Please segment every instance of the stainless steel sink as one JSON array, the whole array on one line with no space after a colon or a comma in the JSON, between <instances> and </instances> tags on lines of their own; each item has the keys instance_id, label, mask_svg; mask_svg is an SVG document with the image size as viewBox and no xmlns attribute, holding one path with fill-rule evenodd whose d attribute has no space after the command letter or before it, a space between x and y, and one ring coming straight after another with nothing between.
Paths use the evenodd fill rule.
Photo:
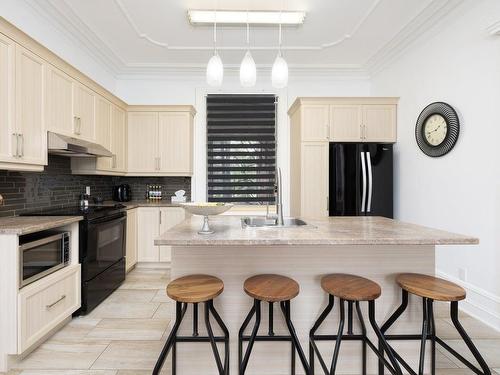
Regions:
<instances>
[{"instance_id":1,"label":"stainless steel sink","mask_svg":"<svg viewBox=\"0 0 500 375\"><path fill-rule=\"evenodd\" d=\"M303 226L308 224L304 221L296 218L283 218L283 225L277 225L277 219L272 219L264 217L244 217L241 219L242 227L245 228L249 227L252 228L283 228L298 227Z\"/></svg>"}]
</instances>

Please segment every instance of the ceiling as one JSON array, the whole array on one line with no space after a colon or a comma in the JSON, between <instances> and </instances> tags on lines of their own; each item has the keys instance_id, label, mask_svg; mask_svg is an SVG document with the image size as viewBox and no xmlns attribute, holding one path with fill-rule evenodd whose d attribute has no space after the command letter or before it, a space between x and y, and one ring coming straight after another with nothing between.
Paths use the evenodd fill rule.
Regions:
<instances>
[{"instance_id":1,"label":"ceiling","mask_svg":"<svg viewBox=\"0 0 500 375\"><path fill-rule=\"evenodd\" d=\"M213 29L208 26L192 26L187 19L187 9L212 9L263 10L305 10L307 14L304 24L297 27L287 27L283 29L283 51L291 69L318 69L348 71L370 70L421 33L439 21L442 15L458 5L462 0L244 0L26 0L30 5L78 42L105 65L115 75L158 73L182 69L203 70L213 51ZM218 34L218 45L223 62L229 69L238 67L246 48L246 27L220 26ZM271 66L277 53L278 33L277 27L258 26L250 28L250 47L257 65L265 68Z\"/></svg>"}]
</instances>

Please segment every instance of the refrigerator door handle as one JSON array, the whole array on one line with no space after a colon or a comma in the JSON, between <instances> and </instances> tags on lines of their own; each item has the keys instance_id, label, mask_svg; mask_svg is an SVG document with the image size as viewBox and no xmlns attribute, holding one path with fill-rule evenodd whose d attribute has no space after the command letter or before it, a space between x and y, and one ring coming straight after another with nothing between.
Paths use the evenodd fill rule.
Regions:
<instances>
[{"instance_id":1,"label":"refrigerator door handle","mask_svg":"<svg viewBox=\"0 0 500 375\"><path fill-rule=\"evenodd\" d=\"M373 177L372 173L371 156L370 152L366 152L366 157L368 173L368 182L369 188L367 207L366 211L369 213L370 211L371 213L371 207L373 191Z\"/></svg>"},{"instance_id":2,"label":"refrigerator door handle","mask_svg":"<svg viewBox=\"0 0 500 375\"><path fill-rule=\"evenodd\" d=\"M365 152L361 152L361 159L362 175L363 179L362 184L362 194L361 213L365 212L366 195L367 191L366 173L365 156Z\"/></svg>"}]
</instances>

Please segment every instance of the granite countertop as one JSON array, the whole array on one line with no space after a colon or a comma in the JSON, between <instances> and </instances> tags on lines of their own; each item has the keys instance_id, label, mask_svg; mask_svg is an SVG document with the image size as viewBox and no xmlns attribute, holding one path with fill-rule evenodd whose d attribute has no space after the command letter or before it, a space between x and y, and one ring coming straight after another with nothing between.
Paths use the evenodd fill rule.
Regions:
<instances>
[{"instance_id":1,"label":"granite countertop","mask_svg":"<svg viewBox=\"0 0 500 375\"><path fill-rule=\"evenodd\" d=\"M243 229L241 225L241 216L228 216L210 217L210 227L216 231L211 235L201 235L197 233L202 227L202 217L194 216L167 231L154 241L156 245L182 246L213 246L298 245L438 245L479 244L478 238L465 236L385 218L381 217L334 217L310 220L304 219L309 224L303 227L287 228L249 228Z\"/></svg>"},{"instance_id":2,"label":"granite countertop","mask_svg":"<svg viewBox=\"0 0 500 375\"><path fill-rule=\"evenodd\" d=\"M10 217L0 218L0 234L14 234L21 235L46 230L78 222L84 218L80 216L38 216L34 217L28 216L16 216L14 217Z\"/></svg>"},{"instance_id":3,"label":"granite countertop","mask_svg":"<svg viewBox=\"0 0 500 375\"><path fill-rule=\"evenodd\" d=\"M181 206L177 203L172 203L169 198L164 200L155 201L141 200L135 200L128 202L105 201L104 204L121 204L127 207L125 208L127 209L131 209L139 207L179 207Z\"/></svg>"}]
</instances>

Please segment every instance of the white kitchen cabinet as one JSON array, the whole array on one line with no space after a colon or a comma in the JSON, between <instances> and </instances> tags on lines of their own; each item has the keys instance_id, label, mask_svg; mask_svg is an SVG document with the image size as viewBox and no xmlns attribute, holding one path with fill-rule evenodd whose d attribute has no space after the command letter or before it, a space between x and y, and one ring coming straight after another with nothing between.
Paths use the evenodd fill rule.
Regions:
<instances>
[{"instance_id":1,"label":"white kitchen cabinet","mask_svg":"<svg viewBox=\"0 0 500 375\"><path fill-rule=\"evenodd\" d=\"M47 88L46 92L47 124L47 130L57 133L69 136L75 136L76 126L73 115L73 90L74 81L70 76L49 64L47 68Z\"/></svg>"},{"instance_id":2,"label":"white kitchen cabinet","mask_svg":"<svg viewBox=\"0 0 500 375\"><path fill-rule=\"evenodd\" d=\"M396 142L397 136L397 120L396 105L362 105L362 111L363 117L362 121L364 133L364 141L369 142L392 143Z\"/></svg>"},{"instance_id":3,"label":"white kitchen cabinet","mask_svg":"<svg viewBox=\"0 0 500 375\"><path fill-rule=\"evenodd\" d=\"M46 63L41 58L19 45L16 45L15 84L15 112L16 132L18 135L18 163L23 163L35 165L42 165L46 164L47 158L47 138L46 134L44 110L45 102L45 69Z\"/></svg>"},{"instance_id":4,"label":"white kitchen cabinet","mask_svg":"<svg viewBox=\"0 0 500 375\"><path fill-rule=\"evenodd\" d=\"M0 34L0 162L15 162L17 158L17 151L16 147L18 139L16 138L15 123L15 103L14 99L15 67L15 42L8 38Z\"/></svg>"},{"instance_id":5,"label":"white kitchen cabinet","mask_svg":"<svg viewBox=\"0 0 500 375\"><path fill-rule=\"evenodd\" d=\"M164 232L178 224L182 222L185 218L185 210L180 207L164 207L160 209L160 234L164 233ZM159 253L159 262L171 262L171 246L160 246Z\"/></svg>"},{"instance_id":6,"label":"white kitchen cabinet","mask_svg":"<svg viewBox=\"0 0 500 375\"><path fill-rule=\"evenodd\" d=\"M127 125L126 112L113 104L112 108L111 135L111 152L113 153L112 170L118 172L126 172L127 168Z\"/></svg>"},{"instance_id":7,"label":"white kitchen cabinet","mask_svg":"<svg viewBox=\"0 0 500 375\"><path fill-rule=\"evenodd\" d=\"M138 262L170 262L171 251L169 246L158 246L154 245L154 240L167 230L183 221L185 217L184 209L179 207L138 207L138 232L137 236L138 240Z\"/></svg>"},{"instance_id":8,"label":"white kitchen cabinet","mask_svg":"<svg viewBox=\"0 0 500 375\"><path fill-rule=\"evenodd\" d=\"M95 110L96 106L95 99L96 93L80 83L75 83L73 96L74 102L73 106L74 108L74 119L75 133L78 138L90 141L95 141L96 136L95 127Z\"/></svg>"},{"instance_id":9,"label":"white kitchen cabinet","mask_svg":"<svg viewBox=\"0 0 500 375\"><path fill-rule=\"evenodd\" d=\"M324 217L328 216L329 172L329 143L321 142L302 142L301 159L302 193L300 217Z\"/></svg>"},{"instance_id":10,"label":"white kitchen cabinet","mask_svg":"<svg viewBox=\"0 0 500 375\"><path fill-rule=\"evenodd\" d=\"M95 111L96 143L111 151L111 103L101 96L97 95L95 99ZM97 170L111 170L113 165L114 157L101 157L97 159Z\"/></svg>"},{"instance_id":11,"label":"white kitchen cabinet","mask_svg":"<svg viewBox=\"0 0 500 375\"><path fill-rule=\"evenodd\" d=\"M193 169L193 124L194 108L190 106L131 106L128 112L128 160L127 175L191 176Z\"/></svg>"},{"instance_id":12,"label":"white kitchen cabinet","mask_svg":"<svg viewBox=\"0 0 500 375\"><path fill-rule=\"evenodd\" d=\"M362 140L363 135L362 128L362 107L359 105L352 105L344 104L346 105L339 104L341 105L330 105L330 129L329 140L337 142L358 142Z\"/></svg>"},{"instance_id":13,"label":"white kitchen cabinet","mask_svg":"<svg viewBox=\"0 0 500 375\"><path fill-rule=\"evenodd\" d=\"M330 128L330 109L329 105L319 104L318 105L312 104L308 104L301 107L302 115L301 128L303 141L327 141L329 136Z\"/></svg>"},{"instance_id":14,"label":"white kitchen cabinet","mask_svg":"<svg viewBox=\"0 0 500 375\"><path fill-rule=\"evenodd\" d=\"M127 210L127 216L126 239L126 271L128 272L134 267L137 262L138 258L138 250L137 252L138 238L137 236L138 232L138 208Z\"/></svg>"}]
</instances>

